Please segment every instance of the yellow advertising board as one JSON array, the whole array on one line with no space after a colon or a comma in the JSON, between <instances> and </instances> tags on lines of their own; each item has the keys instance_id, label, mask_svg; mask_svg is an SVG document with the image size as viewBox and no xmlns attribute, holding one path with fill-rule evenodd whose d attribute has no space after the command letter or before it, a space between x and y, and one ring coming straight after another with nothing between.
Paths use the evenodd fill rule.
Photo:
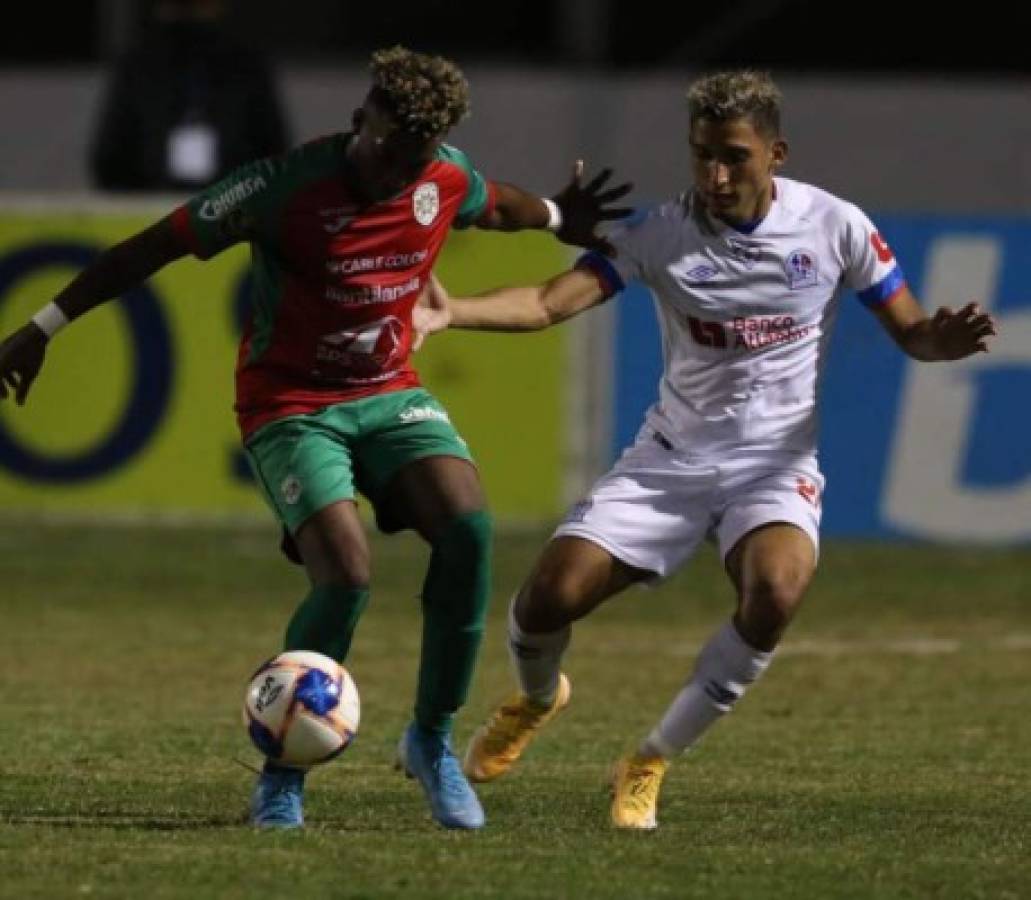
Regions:
<instances>
[{"instance_id":1,"label":"yellow advertising board","mask_svg":"<svg viewBox=\"0 0 1031 900\"><path fill-rule=\"evenodd\" d=\"M0 403L0 510L221 515L260 512L264 508L242 461L233 414L233 374L239 328L246 311L248 249L239 246L204 264L190 257L167 267L137 292L96 309L56 337L48 349L46 363L24 408ZM433 338L415 359L425 385L443 401L477 457L492 507L500 518L529 519L554 516L559 507L562 452L563 334L558 330L529 335L498 335L455 332ZM0 333L6 334L22 324L99 251L151 222L163 210L122 212L83 209L0 212ZM567 250L547 234L490 234L473 231L453 234L436 270L454 292L469 292L503 284L539 280L567 265Z\"/></svg>"}]
</instances>

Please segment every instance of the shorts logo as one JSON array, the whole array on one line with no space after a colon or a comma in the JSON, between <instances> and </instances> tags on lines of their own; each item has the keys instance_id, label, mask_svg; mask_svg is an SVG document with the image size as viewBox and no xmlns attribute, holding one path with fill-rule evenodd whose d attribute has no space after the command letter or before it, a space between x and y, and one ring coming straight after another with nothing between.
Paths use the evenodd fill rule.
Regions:
<instances>
[{"instance_id":1,"label":"shorts logo","mask_svg":"<svg viewBox=\"0 0 1031 900\"><path fill-rule=\"evenodd\" d=\"M402 411L399 415L400 421L407 423L432 420L444 422L450 422L448 415L442 410L427 406L413 407Z\"/></svg>"},{"instance_id":2,"label":"shorts logo","mask_svg":"<svg viewBox=\"0 0 1031 900\"><path fill-rule=\"evenodd\" d=\"M790 289L796 289L813 286L817 284L818 273L815 255L808 249L796 249L789 254L785 263L785 269Z\"/></svg>"},{"instance_id":3,"label":"shorts logo","mask_svg":"<svg viewBox=\"0 0 1031 900\"><path fill-rule=\"evenodd\" d=\"M589 512L593 505L593 501L588 498L577 503L571 508L564 522L571 524L576 523L584 523Z\"/></svg>"},{"instance_id":4,"label":"shorts logo","mask_svg":"<svg viewBox=\"0 0 1031 900\"><path fill-rule=\"evenodd\" d=\"M802 498L811 505L815 506L819 506L819 490L815 483L800 476L796 478L796 487L797 491Z\"/></svg>"},{"instance_id":5,"label":"shorts logo","mask_svg":"<svg viewBox=\"0 0 1031 900\"><path fill-rule=\"evenodd\" d=\"M302 491L302 483L296 475L290 474L283 481L280 487L280 492L284 502L288 505L294 505L299 501Z\"/></svg>"},{"instance_id":6,"label":"shorts logo","mask_svg":"<svg viewBox=\"0 0 1031 900\"><path fill-rule=\"evenodd\" d=\"M420 225L429 226L435 219L439 211L439 191L437 185L433 182L427 182L418 186L413 195L413 213L416 220Z\"/></svg>"}]
</instances>

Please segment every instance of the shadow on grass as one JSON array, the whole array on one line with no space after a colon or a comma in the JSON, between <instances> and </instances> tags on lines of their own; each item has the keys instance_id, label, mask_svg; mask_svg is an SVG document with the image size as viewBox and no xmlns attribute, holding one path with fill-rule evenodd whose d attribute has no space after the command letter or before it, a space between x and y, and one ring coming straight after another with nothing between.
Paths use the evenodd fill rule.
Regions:
<instances>
[{"instance_id":1,"label":"shadow on grass","mask_svg":"<svg viewBox=\"0 0 1031 900\"><path fill-rule=\"evenodd\" d=\"M75 829L100 829L151 832L189 832L231 830L244 830L267 834L319 834L388 832L392 834L415 834L432 831L444 831L426 815L416 820L410 817L372 819L368 818L308 817L304 828L299 830L264 830L253 827L245 815L191 816L159 816L147 814L99 813L69 815L53 814L0 814L0 826L18 826Z\"/></svg>"},{"instance_id":2,"label":"shadow on grass","mask_svg":"<svg viewBox=\"0 0 1031 900\"><path fill-rule=\"evenodd\" d=\"M38 826L65 828L101 828L152 831L178 831L211 830L239 827L248 824L242 816L208 816L174 817L143 814L107 813L100 812L88 814L71 815L21 814L0 815L0 824Z\"/></svg>"}]
</instances>

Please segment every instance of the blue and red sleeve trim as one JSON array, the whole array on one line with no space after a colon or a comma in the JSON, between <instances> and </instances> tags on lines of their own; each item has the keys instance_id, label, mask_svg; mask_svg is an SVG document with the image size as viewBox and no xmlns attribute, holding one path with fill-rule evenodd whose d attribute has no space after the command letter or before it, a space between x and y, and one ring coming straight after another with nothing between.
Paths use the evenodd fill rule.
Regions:
<instances>
[{"instance_id":1,"label":"blue and red sleeve trim","mask_svg":"<svg viewBox=\"0 0 1031 900\"><path fill-rule=\"evenodd\" d=\"M900 267L896 265L881 281L857 293L861 302L869 308L877 308L885 306L897 297L906 286L905 278Z\"/></svg>"},{"instance_id":2,"label":"blue and red sleeve trim","mask_svg":"<svg viewBox=\"0 0 1031 900\"><path fill-rule=\"evenodd\" d=\"M596 276L604 289L607 298L625 289L625 284L619 272L608 258L599 252L595 251L589 251L581 256L576 262L574 268L590 272Z\"/></svg>"}]
</instances>

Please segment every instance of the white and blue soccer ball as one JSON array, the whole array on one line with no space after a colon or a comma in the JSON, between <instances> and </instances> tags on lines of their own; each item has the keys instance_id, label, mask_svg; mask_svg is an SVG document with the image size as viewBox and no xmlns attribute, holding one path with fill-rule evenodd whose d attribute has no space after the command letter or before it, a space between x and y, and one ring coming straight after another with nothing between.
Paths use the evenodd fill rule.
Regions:
<instances>
[{"instance_id":1,"label":"white and blue soccer ball","mask_svg":"<svg viewBox=\"0 0 1031 900\"><path fill-rule=\"evenodd\" d=\"M251 678L245 693L243 715L249 736L258 750L274 763L304 769L332 760L347 748L357 733L360 717L360 698L354 681L348 670L328 656L308 651L289 651L277 655L260 666Z\"/></svg>"}]
</instances>

